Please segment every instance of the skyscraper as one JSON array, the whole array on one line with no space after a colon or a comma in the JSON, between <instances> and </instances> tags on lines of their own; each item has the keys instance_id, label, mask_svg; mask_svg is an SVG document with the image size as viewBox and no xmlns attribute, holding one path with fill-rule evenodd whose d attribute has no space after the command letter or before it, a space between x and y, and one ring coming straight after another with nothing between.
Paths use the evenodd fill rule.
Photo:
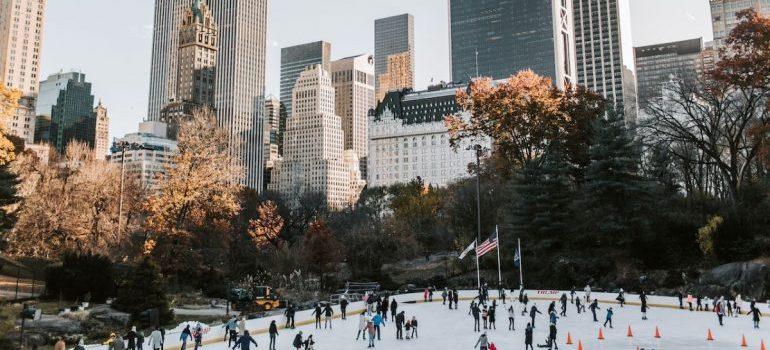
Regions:
<instances>
[{"instance_id":1,"label":"skyscraper","mask_svg":"<svg viewBox=\"0 0 770 350\"><path fill-rule=\"evenodd\" d=\"M374 80L374 57L368 54L364 54L336 60L331 63L331 71L332 83L335 90L335 114L341 117L344 136L344 150L353 150L361 161L362 176L365 176L366 162L366 157L368 153L368 112L376 107Z\"/></svg>"},{"instance_id":2,"label":"skyscraper","mask_svg":"<svg viewBox=\"0 0 770 350\"><path fill-rule=\"evenodd\" d=\"M640 108L644 108L651 102L662 95L664 83L674 78L687 79L695 77L703 48L702 38L688 40L652 45L634 48L635 62L637 75L638 101Z\"/></svg>"},{"instance_id":3,"label":"skyscraper","mask_svg":"<svg viewBox=\"0 0 770 350\"><path fill-rule=\"evenodd\" d=\"M375 64L376 92L378 101L382 99L387 91L413 87L414 63L414 18L410 13L375 20Z\"/></svg>"},{"instance_id":4,"label":"skyscraper","mask_svg":"<svg viewBox=\"0 0 770 350\"><path fill-rule=\"evenodd\" d=\"M766 0L710 0L711 13L715 48L718 49L724 45L724 40L737 25L738 21L736 16L737 12L751 8L766 16L770 14L770 3Z\"/></svg>"},{"instance_id":5,"label":"skyscraper","mask_svg":"<svg viewBox=\"0 0 770 350\"><path fill-rule=\"evenodd\" d=\"M325 40L281 48L280 100L286 111L286 116L292 116L292 92L297 79L308 66L321 65L325 70L330 71L331 53L331 43L325 42ZM279 133L283 132L282 128Z\"/></svg>"},{"instance_id":6,"label":"skyscraper","mask_svg":"<svg viewBox=\"0 0 770 350\"><path fill-rule=\"evenodd\" d=\"M577 83L603 96L618 110L626 115L626 98L633 99L625 89L632 85L624 84L624 80L633 76L624 76L624 65L623 48L621 42L621 21L618 0L573 0L577 73ZM635 117L635 105L632 100L628 110L633 115L627 116L630 120Z\"/></svg>"},{"instance_id":7,"label":"skyscraper","mask_svg":"<svg viewBox=\"0 0 770 350\"><path fill-rule=\"evenodd\" d=\"M1 0L0 5L0 83L9 88L19 90L22 94L20 105L6 126L8 132L22 138L28 143L32 143L34 139L35 117L34 112L39 83L39 72L45 8L46 0Z\"/></svg>"},{"instance_id":8,"label":"skyscraper","mask_svg":"<svg viewBox=\"0 0 770 350\"><path fill-rule=\"evenodd\" d=\"M103 159L109 150L109 117L106 109L100 100L93 111L95 122L94 149L94 153L98 159Z\"/></svg>"},{"instance_id":9,"label":"skyscraper","mask_svg":"<svg viewBox=\"0 0 770 350\"><path fill-rule=\"evenodd\" d=\"M265 101L265 118L263 136L263 144L264 180L263 187L265 188L270 182L270 177L274 163L279 157L279 153L277 137L280 119L280 101L276 98L270 95Z\"/></svg>"},{"instance_id":10,"label":"skyscraper","mask_svg":"<svg viewBox=\"0 0 770 350\"><path fill-rule=\"evenodd\" d=\"M50 141L53 147L60 153L64 152L68 144L74 141L87 143L92 149L95 145L96 137L96 119L94 113L94 97L91 92L91 83L87 82L84 74L75 72L54 74L45 81L41 82L41 86L57 83L65 75L68 79L63 89L59 90L58 96L51 109L51 118Z\"/></svg>"},{"instance_id":11,"label":"skyscraper","mask_svg":"<svg viewBox=\"0 0 770 350\"><path fill-rule=\"evenodd\" d=\"M342 127L342 118L335 114L335 90L332 84L332 75L318 64L303 71L296 82L293 94L293 112L287 121L286 138L283 158L276 161L268 188L277 192L292 205L297 205L302 196L307 193L319 193L323 195L329 207L337 210L354 204L365 184L360 175L358 157L353 150L344 150L344 133Z\"/></svg>"},{"instance_id":12,"label":"skyscraper","mask_svg":"<svg viewBox=\"0 0 770 350\"><path fill-rule=\"evenodd\" d=\"M452 79L456 82L467 82L476 76L486 76L495 79L504 79L521 70L530 69L538 74L552 78L555 84L560 87L569 82L575 82L574 29L572 17L572 2L565 0L450 0L450 38Z\"/></svg>"},{"instance_id":13,"label":"skyscraper","mask_svg":"<svg viewBox=\"0 0 770 350\"><path fill-rule=\"evenodd\" d=\"M174 99L176 90L176 78L177 74L179 29L184 11L189 8L193 0L155 0L153 31L153 38L150 74L149 101L148 106L147 119L151 121L159 121L161 109L170 101Z\"/></svg>"}]
</instances>

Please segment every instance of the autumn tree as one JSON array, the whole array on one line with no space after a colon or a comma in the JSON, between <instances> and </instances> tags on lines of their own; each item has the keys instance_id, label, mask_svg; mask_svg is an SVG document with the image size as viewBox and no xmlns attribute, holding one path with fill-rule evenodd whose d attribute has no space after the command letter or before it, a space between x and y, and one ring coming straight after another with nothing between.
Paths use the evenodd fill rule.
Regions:
<instances>
[{"instance_id":1,"label":"autumn tree","mask_svg":"<svg viewBox=\"0 0 770 350\"><path fill-rule=\"evenodd\" d=\"M21 96L19 91L9 89L3 85L4 86L0 86L0 166L6 165L15 158L14 151L15 147L9 138L7 128L8 122L13 116L18 105L18 101Z\"/></svg>"},{"instance_id":2,"label":"autumn tree","mask_svg":"<svg viewBox=\"0 0 770 350\"><path fill-rule=\"evenodd\" d=\"M311 223L302 241L302 248L301 252L303 262L310 272L317 274L319 276L322 288L327 287L327 275L335 271L338 263L342 261L341 252L341 246L327 225L325 221L320 220Z\"/></svg>"},{"instance_id":3,"label":"autumn tree","mask_svg":"<svg viewBox=\"0 0 770 350\"><path fill-rule=\"evenodd\" d=\"M278 208L276 203L268 200L260 204L257 208L257 219L253 219L249 220L248 233L256 247L260 249L270 244L277 246L280 239L280 233L284 225L284 221L278 212Z\"/></svg>"},{"instance_id":4,"label":"autumn tree","mask_svg":"<svg viewBox=\"0 0 770 350\"><path fill-rule=\"evenodd\" d=\"M193 112L193 117L180 125L178 140L178 151L167 168L165 178L160 182L158 191L147 199L144 205L147 234L145 242L145 253L153 256L166 273L195 273L202 262L201 255L205 249L207 263L218 261L226 252L225 247L229 240L231 221L238 213L240 209L238 181L242 168L231 152L228 132L217 126L214 114L210 109L200 109Z\"/></svg>"}]
</instances>

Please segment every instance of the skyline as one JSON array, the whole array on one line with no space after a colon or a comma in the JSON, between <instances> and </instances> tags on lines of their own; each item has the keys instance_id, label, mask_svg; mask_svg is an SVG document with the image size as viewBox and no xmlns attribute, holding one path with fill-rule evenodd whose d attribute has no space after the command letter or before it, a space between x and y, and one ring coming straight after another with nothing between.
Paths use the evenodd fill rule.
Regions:
<instances>
[{"instance_id":1,"label":"skyline","mask_svg":"<svg viewBox=\"0 0 770 350\"><path fill-rule=\"evenodd\" d=\"M86 74L88 80L93 83L93 92L97 101L102 100L110 115L110 140L137 131L138 123L146 118L149 87L149 72L152 46L153 0L77 0L77 6L66 0L50 0L46 12L41 63L41 80L53 73L75 69ZM332 45L332 59L374 52L374 19L408 12L415 17L415 54L416 60L415 85L417 89L425 88L432 79L436 82L449 79L448 12L446 0L428 0L413 2L404 0L378 1L334 0L298 4L300 0L270 1L268 16L267 81L266 90L269 95L279 96L280 66L280 51L282 47L320 40L329 41ZM633 47L657 43L701 37L706 41L712 40L708 0L683 0L673 3L667 0L629 0ZM296 23L308 23L307 30L298 30ZM122 16L102 16L103 13L120 13ZM320 22L319 14L328 20Z\"/></svg>"}]
</instances>

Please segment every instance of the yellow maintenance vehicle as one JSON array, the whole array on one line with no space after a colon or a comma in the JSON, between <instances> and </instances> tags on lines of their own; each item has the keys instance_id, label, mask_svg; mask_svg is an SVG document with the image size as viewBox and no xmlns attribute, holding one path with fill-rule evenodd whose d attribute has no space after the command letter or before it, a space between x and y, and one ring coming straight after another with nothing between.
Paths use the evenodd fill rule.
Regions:
<instances>
[{"instance_id":1,"label":"yellow maintenance vehicle","mask_svg":"<svg viewBox=\"0 0 770 350\"><path fill-rule=\"evenodd\" d=\"M285 307L285 301L281 300L271 287L267 286L259 286L251 288L249 292L249 290L238 288L231 289L230 294L230 301L232 304L233 310L244 312L263 311L268 311Z\"/></svg>"}]
</instances>

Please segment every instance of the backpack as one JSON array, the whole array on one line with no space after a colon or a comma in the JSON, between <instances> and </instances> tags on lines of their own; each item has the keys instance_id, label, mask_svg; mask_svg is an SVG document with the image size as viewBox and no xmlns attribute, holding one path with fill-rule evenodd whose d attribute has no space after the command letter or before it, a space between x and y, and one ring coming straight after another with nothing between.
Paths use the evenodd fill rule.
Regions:
<instances>
[{"instance_id":1,"label":"backpack","mask_svg":"<svg viewBox=\"0 0 770 350\"><path fill-rule=\"evenodd\" d=\"M490 345L489 350L497 350L497 349L494 343L490 343Z\"/></svg>"}]
</instances>

